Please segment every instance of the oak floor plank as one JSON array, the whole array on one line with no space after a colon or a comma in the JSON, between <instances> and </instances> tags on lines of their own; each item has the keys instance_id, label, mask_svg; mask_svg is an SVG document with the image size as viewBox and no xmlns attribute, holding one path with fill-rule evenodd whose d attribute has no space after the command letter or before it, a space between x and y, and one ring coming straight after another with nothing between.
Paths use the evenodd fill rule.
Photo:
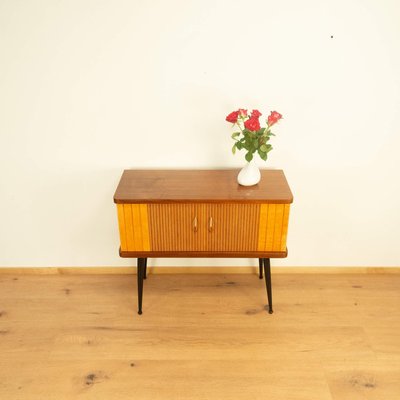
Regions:
<instances>
[{"instance_id":1,"label":"oak floor plank","mask_svg":"<svg viewBox=\"0 0 400 400\"><path fill-rule=\"evenodd\" d=\"M254 275L235 274L207 275L150 275L145 282L143 316L136 314L136 276L129 275L2 275L0 280L0 399L111 399L156 399L314 399L398 399L400 391L400 274L274 274L273 280L275 314L269 315L265 309L266 299L265 284Z\"/></svg>"}]
</instances>

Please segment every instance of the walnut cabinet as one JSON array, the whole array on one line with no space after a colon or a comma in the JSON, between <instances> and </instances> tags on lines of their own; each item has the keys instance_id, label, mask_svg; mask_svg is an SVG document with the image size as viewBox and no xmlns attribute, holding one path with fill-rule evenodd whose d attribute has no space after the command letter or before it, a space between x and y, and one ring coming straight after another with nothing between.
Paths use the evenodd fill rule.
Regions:
<instances>
[{"instance_id":1,"label":"walnut cabinet","mask_svg":"<svg viewBox=\"0 0 400 400\"><path fill-rule=\"evenodd\" d=\"M282 170L263 170L260 184L250 187L243 187L237 184L235 170L125 170L113 198L117 208L120 242L120 256L138 258L139 314L141 310L143 281L146 277L147 257L259 257L260 275L262 278L263 266L266 277L267 289L270 284L270 274L269 259L287 257L286 243L287 239L290 208L293 197ZM270 312L272 312L272 297L268 295L269 299Z\"/></svg>"}]
</instances>

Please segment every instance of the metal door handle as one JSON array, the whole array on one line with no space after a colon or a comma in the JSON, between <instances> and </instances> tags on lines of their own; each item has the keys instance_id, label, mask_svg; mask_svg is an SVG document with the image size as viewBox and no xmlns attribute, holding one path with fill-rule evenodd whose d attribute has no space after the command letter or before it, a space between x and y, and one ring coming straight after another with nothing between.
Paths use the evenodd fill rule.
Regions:
<instances>
[{"instance_id":1,"label":"metal door handle","mask_svg":"<svg viewBox=\"0 0 400 400\"><path fill-rule=\"evenodd\" d=\"M193 221L193 228L194 232L197 232L198 228L197 223L197 216L196 216Z\"/></svg>"},{"instance_id":2,"label":"metal door handle","mask_svg":"<svg viewBox=\"0 0 400 400\"><path fill-rule=\"evenodd\" d=\"M213 219L211 216L209 219L209 224L208 228L209 232L212 232L213 228Z\"/></svg>"}]
</instances>

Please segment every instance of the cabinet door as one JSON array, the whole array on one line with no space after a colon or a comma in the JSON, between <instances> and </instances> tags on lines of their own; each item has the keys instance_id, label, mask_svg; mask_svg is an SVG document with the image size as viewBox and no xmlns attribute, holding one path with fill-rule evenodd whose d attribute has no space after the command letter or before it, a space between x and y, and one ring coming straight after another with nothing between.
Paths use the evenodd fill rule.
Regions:
<instances>
[{"instance_id":1,"label":"cabinet door","mask_svg":"<svg viewBox=\"0 0 400 400\"><path fill-rule=\"evenodd\" d=\"M228 251L234 252L239 251L257 251L258 243L259 220L260 206L255 204L149 204L149 224L151 247L152 251L217 251L221 252Z\"/></svg>"},{"instance_id":2,"label":"cabinet door","mask_svg":"<svg viewBox=\"0 0 400 400\"><path fill-rule=\"evenodd\" d=\"M258 245L259 222L260 208L260 204L208 204L206 216L207 233L207 242L206 246L208 251L227 251L231 252L246 251L257 251Z\"/></svg>"},{"instance_id":3,"label":"cabinet door","mask_svg":"<svg viewBox=\"0 0 400 400\"><path fill-rule=\"evenodd\" d=\"M149 228L151 249L154 251L200 251L205 250L205 243L207 243L207 232L205 228L206 205L202 204L148 204L149 216Z\"/></svg>"}]
</instances>

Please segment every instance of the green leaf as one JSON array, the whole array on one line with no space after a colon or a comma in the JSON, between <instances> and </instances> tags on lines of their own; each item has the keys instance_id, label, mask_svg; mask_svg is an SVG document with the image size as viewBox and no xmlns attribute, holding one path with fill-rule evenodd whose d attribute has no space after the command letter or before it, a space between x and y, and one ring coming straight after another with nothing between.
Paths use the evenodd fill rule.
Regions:
<instances>
[{"instance_id":1,"label":"green leaf","mask_svg":"<svg viewBox=\"0 0 400 400\"><path fill-rule=\"evenodd\" d=\"M240 135L240 132L236 132L232 133L231 137L233 138L231 139L234 139Z\"/></svg>"},{"instance_id":2,"label":"green leaf","mask_svg":"<svg viewBox=\"0 0 400 400\"><path fill-rule=\"evenodd\" d=\"M236 152L236 143L235 143L232 148L232 153L235 154Z\"/></svg>"},{"instance_id":3,"label":"green leaf","mask_svg":"<svg viewBox=\"0 0 400 400\"><path fill-rule=\"evenodd\" d=\"M248 151L250 152L246 153L245 158L249 163L253 158L253 156L252 152Z\"/></svg>"},{"instance_id":4,"label":"green leaf","mask_svg":"<svg viewBox=\"0 0 400 400\"><path fill-rule=\"evenodd\" d=\"M262 160L266 161L267 159L267 152L264 152L259 149L258 152L259 155Z\"/></svg>"},{"instance_id":5,"label":"green leaf","mask_svg":"<svg viewBox=\"0 0 400 400\"><path fill-rule=\"evenodd\" d=\"M260 146L261 153L262 152L266 153L268 149L267 145L263 144Z\"/></svg>"},{"instance_id":6,"label":"green leaf","mask_svg":"<svg viewBox=\"0 0 400 400\"><path fill-rule=\"evenodd\" d=\"M235 143L236 148L239 150L241 150L243 147L243 143L242 142L239 142Z\"/></svg>"}]
</instances>

